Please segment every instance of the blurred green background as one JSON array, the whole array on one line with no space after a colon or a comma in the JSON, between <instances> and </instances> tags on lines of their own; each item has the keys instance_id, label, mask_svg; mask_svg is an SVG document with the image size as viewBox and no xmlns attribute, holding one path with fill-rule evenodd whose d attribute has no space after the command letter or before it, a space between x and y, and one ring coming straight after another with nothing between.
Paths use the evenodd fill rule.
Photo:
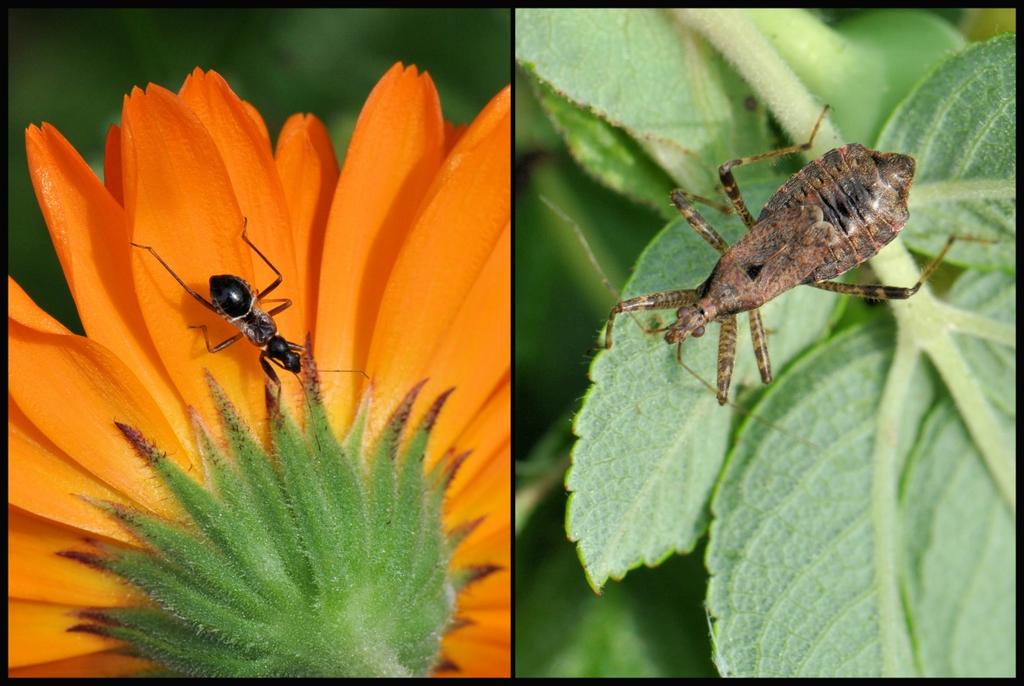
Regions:
<instances>
[{"instance_id":1,"label":"blurred green background","mask_svg":"<svg viewBox=\"0 0 1024 686\"><path fill-rule=\"evenodd\" d=\"M621 288L641 251L665 223L655 211L617 196L592 179L575 163L541 109L527 80L518 69L514 81L515 117L515 239L514 454L516 458L515 674L522 676L661 676L716 676L711 660L703 601L706 584L702 550L666 561L656 569L636 569L624 582L607 584L598 598L586 583L574 546L567 541L562 523L565 515L564 474L573 440L570 423L590 382L586 374L604 322L615 299L588 260L570 226L541 201L543 195L580 226L614 288Z\"/></svg>"},{"instance_id":2,"label":"blurred green background","mask_svg":"<svg viewBox=\"0 0 1024 686\"><path fill-rule=\"evenodd\" d=\"M515 115L515 326L516 436L521 440L517 452L520 458L548 432L560 429L569 437L569 421L589 383L586 374L599 332L615 299L587 258L570 225L540 200L547 198L581 228L615 290L621 288L638 254L665 224L655 211L618 197L587 175L574 161L542 111L527 80L518 70L514 81ZM558 416L565 420L552 424Z\"/></svg>"},{"instance_id":3,"label":"blurred green background","mask_svg":"<svg viewBox=\"0 0 1024 686\"><path fill-rule=\"evenodd\" d=\"M294 9L282 10L89 10L9 10L8 221L8 271L42 308L78 333L82 330L33 193L27 169L24 139L25 127L45 121L57 127L98 174L102 173L103 146L108 127L119 120L123 94L152 82L176 91L192 68L215 69L227 79L233 89L262 113L273 139L287 117L296 112L312 112L330 128L339 162L343 160L346 145L363 102L376 81L397 60L429 72L438 88L446 120L467 123L511 78L511 11L506 9L460 10L391 9L381 10Z\"/></svg>"}]
</instances>

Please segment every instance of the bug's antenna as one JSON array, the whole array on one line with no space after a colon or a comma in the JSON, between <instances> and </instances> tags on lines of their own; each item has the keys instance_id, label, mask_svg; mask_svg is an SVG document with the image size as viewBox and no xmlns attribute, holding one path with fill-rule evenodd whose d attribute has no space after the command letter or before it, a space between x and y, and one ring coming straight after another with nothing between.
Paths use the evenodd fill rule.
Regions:
<instances>
[{"instance_id":1,"label":"bug's antenna","mask_svg":"<svg viewBox=\"0 0 1024 686\"><path fill-rule=\"evenodd\" d=\"M582 230L577 223L545 196L541 194L540 199L560 218L570 226L584 250L590 262L600 277L606 288L617 300L621 300L621 296L611 284L596 258ZM821 452L821 447L800 436L793 433L772 422L757 415L727 398L726 404L743 414L754 419L759 422L799 441L816 451ZM681 354L676 354L677 362L690 374L713 394L717 395L717 389L681 359ZM645 329L636 317L635 313L629 312L634 321L641 329Z\"/></svg>"},{"instance_id":2,"label":"bug's antenna","mask_svg":"<svg viewBox=\"0 0 1024 686\"><path fill-rule=\"evenodd\" d=\"M598 261L581 228L578 224L544 195L540 195L540 199L560 218L569 225L592 265L605 287L617 301L622 300L621 295L611 283ZM640 329L645 329L636 317L635 313L629 311L629 314Z\"/></svg>"},{"instance_id":3,"label":"bug's antenna","mask_svg":"<svg viewBox=\"0 0 1024 686\"><path fill-rule=\"evenodd\" d=\"M612 293L616 300L621 300L621 295L612 285L596 258L586 238L578 224L544 195L540 195L541 201L546 205L560 218L570 226L588 258L607 290Z\"/></svg>"}]
</instances>

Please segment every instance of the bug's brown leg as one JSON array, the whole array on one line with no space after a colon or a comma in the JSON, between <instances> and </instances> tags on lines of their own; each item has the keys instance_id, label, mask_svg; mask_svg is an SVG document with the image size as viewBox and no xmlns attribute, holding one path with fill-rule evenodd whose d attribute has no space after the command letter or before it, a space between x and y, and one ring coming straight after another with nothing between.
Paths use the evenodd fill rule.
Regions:
<instances>
[{"instance_id":1,"label":"bug's brown leg","mask_svg":"<svg viewBox=\"0 0 1024 686\"><path fill-rule=\"evenodd\" d=\"M720 213L726 215L731 215L734 211L733 207L729 204L724 203L712 200L696 194L678 189L678 192L681 192L689 202L691 204L699 202L716 210Z\"/></svg>"},{"instance_id":2,"label":"bug's brown leg","mask_svg":"<svg viewBox=\"0 0 1024 686\"><path fill-rule=\"evenodd\" d=\"M908 299L919 289L920 282L912 288L897 287L869 284L851 284L829 281L817 283L810 283L809 285L819 289L846 295L878 300L897 300Z\"/></svg>"},{"instance_id":3,"label":"bug's brown leg","mask_svg":"<svg viewBox=\"0 0 1024 686\"><path fill-rule=\"evenodd\" d=\"M911 287L900 287L881 285L849 284L831 281L806 284L820 289L847 295L882 300L898 300L907 299L914 295L927 280L940 263L956 240L979 240L966 237L950 236L942 249L925 267L917 283Z\"/></svg>"},{"instance_id":4,"label":"bug's brown leg","mask_svg":"<svg viewBox=\"0 0 1024 686\"><path fill-rule=\"evenodd\" d=\"M733 167L804 151L810 148L829 107L827 104L820 113L807 142L752 156L731 160L720 166L719 173L721 183L733 207L749 229L753 227L756 222L746 206L732 172ZM750 311L749 317L752 340L758 366L763 383L770 383L772 376L766 341L759 311L755 309ZM733 353L730 352L724 391L722 387L723 362L722 353L727 333L733 340L732 346L734 351L735 327L735 319L729 327L723 322L720 337L719 372L719 393L718 397L720 404L725 404L733 362ZM702 229L677 202L677 206L695 229L724 254L725 250L708 237ZM697 215L698 219L706 226L706 222ZM719 236L718 241L725 244ZM674 193L672 201L676 201ZM707 226L708 231L714 232Z\"/></svg>"},{"instance_id":5,"label":"bug's brown leg","mask_svg":"<svg viewBox=\"0 0 1024 686\"><path fill-rule=\"evenodd\" d=\"M805 151L811 148L815 137L830 106L825 105L814 126L808 141L804 143L789 146L776 150L752 156L731 160L721 165L719 172L721 183L734 208L749 228L756 223L747 208L741 195L731 170L738 166L764 160Z\"/></svg>"},{"instance_id":6,"label":"bug's brown leg","mask_svg":"<svg viewBox=\"0 0 1024 686\"><path fill-rule=\"evenodd\" d=\"M720 253L725 254L729 248L728 244L693 207L687 199L685 192L677 189L673 191L670 196L672 202L694 230Z\"/></svg>"},{"instance_id":7,"label":"bug's brown leg","mask_svg":"<svg viewBox=\"0 0 1024 686\"><path fill-rule=\"evenodd\" d=\"M717 387L717 399L720 405L725 405L727 402L735 356L736 330L736 316L729 316L721 320L718 354Z\"/></svg>"},{"instance_id":8,"label":"bug's brown leg","mask_svg":"<svg viewBox=\"0 0 1024 686\"><path fill-rule=\"evenodd\" d=\"M671 196L673 203L688 221L693 229L723 255L730 247L725 241L688 202L687 194L676 189ZM735 346L735 318L731 318L731 325L723 322L719 346L719 389L718 396L720 404L725 404L733 366ZM764 383L770 383L772 377L767 349L767 344L759 312L756 308L749 313L752 338L759 370ZM727 360L723 360L724 346L728 342Z\"/></svg>"},{"instance_id":9,"label":"bug's brown leg","mask_svg":"<svg viewBox=\"0 0 1024 686\"><path fill-rule=\"evenodd\" d=\"M688 203L685 194L680 191L673 191L672 196L672 201L695 230L720 252L724 254L729 247L726 243ZM765 384L770 383L772 377L766 339L758 310L752 310L749 314L752 340L761 377ZM733 339L735 336L735 323L733 323ZM748 227L752 226L752 220L747 223ZM728 379L726 379L726 393L728 388ZM731 360L729 373L731 377ZM720 403L723 396L720 393Z\"/></svg>"},{"instance_id":10,"label":"bug's brown leg","mask_svg":"<svg viewBox=\"0 0 1024 686\"><path fill-rule=\"evenodd\" d=\"M619 313L658 309L672 309L693 304L696 300L696 290L674 290L657 292L633 298L617 303L610 312L606 329L605 348L610 349L612 344L612 335L614 319Z\"/></svg>"},{"instance_id":11,"label":"bug's brown leg","mask_svg":"<svg viewBox=\"0 0 1024 686\"><path fill-rule=\"evenodd\" d=\"M749 311L749 322L755 355L762 380L764 384L769 384L772 379L772 374L767 345L767 340L758 308L754 310Z\"/></svg>"}]
</instances>

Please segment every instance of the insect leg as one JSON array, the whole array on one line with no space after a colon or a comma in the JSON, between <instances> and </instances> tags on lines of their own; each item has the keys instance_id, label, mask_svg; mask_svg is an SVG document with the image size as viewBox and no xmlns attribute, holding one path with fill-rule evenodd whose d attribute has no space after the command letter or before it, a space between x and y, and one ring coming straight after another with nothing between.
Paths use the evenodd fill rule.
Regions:
<instances>
[{"instance_id":1,"label":"insect leg","mask_svg":"<svg viewBox=\"0 0 1024 686\"><path fill-rule=\"evenodd\" d=\"M721 319L718 355L717 388L717 398L720 405L725 405L728 400L728 392L734 365L736 334L736 319L734 315Z\"/></svg>"},{"instance_id":2,"label":"insect leg","mask_svg":"<svg viewBox=\"0 0 1024 686\"><path fill-rule=\"evenodd\" d=\"M723 255L728 249L728 245L688 202L685 194L677 190L672 193L672 201L694 229ZM765 337L759 311L753 309L749 315L752 340L761 377L764 383L770 383L772 378ZM726 379L726 392L728 388L728 379ZM723 339L725 331L720 339L720 344ZM733 337L735 330L735 321L733 327ZM729 372L731 376L731 362ZM720 401L723 396L719 394Z\"/></svg>"},{"instance_id":3,"label":"insect leg","mask_svg":"<svg viewBox=\"0 0 1024 686\"><path fill-rule=\"evenodd\" d=\"M241 339L243 335L242 333L237 334L211 347L208 337L207 325L191 325L187 328L202 329L207 349L209 353L215 353L223 350Z\"/></svg>"},{"instance_id":4,"label":"insect leg","mask_svg":"<svg viewBox=\"0 0 1024 686\"><path fill-rule=\"evenodd\" d=\"M283 369L298 376L298 374L287 369L282 362L267 355L266 360ZM296 344L286 342L291 349L305 351L305 348ZM276 375L271 370L270 374L272 374L275 381L279 381ZM264 367L265 371L268 367Z\"/></svg>"},{"instance_id":5,"label":"insect leg","mask_svg":"<svg viewBox=\"0 0 1024 686\"><path fill-rule=\"evenodd\" d=\"M671 309L693 304L696 300L696 290L672 290L658 292L636 297L620 302L613 307L609 315L606 331L605 347L610 349L612 342L612 333L614 320L617 315L623 312L630 312L657 309Z\"/></svg>"},{"instance_id":6,"label":"insect leg","mask_svg":"<svg viewBox=\"0 0 1024 686\"><path fill-rule=\"evenodd\" d=\"M243 218L243 231L242 238L263 260L274 272L277 277L272 283L257 294L256 299L261 300L268 294L281 284L283 280L283 275L257 247L252 242L247 236L247 218Z\"/></svg>"},{"instance_id":7,"label":"insect leg","mask_svg":"<svg viewBox=\"0 0 1024 686\"><path fill-rule=\"evenodd\" d=\"M898 300L907 299L916 293L920 286L921 282L910 288L868 284L851 284L829 281L806 284L819 289L846 295L878 300Z\"/></svg>"},{"instance_id":8,"label":"insect leg","mask_svg":"<svg viewBox=\"0 0 1024 686\"><path fill-rule=\"evenodd\" d=\"M270 299L266 302L280 302L281 304L276 306L267 312L268 315L273 316L277 314L286 309L292 305L292 301L289 299Z\"/></svg>"},{"instance_id":9,"label":"insect leg","mask_svg":"<svg viewBox=\"0 0 1024 686\"><path fill-rule=\"evenodd\" d=\"M752 156L731 160L720 166L719 173L721 182L726 193L736 210L748 227L752 227L755 223L743 200L731 170L738 166L764 160L805 151L812 147L814 139L830 106L825 105L814 126L808 141L804 143L789 146L776 150Z\"/></svg>"},{"instance_id":10,"label":"insect leg","mask_svg":"<svg viewBox=\"0 0 1024 686\"><path fill-rule=\"evenodd\" d=\"M220 312L208 301L195 291L185 284L163 259L159 255L151 246L143 245L131 242L132 246L149 251L163 266L182 287L187 292L195 299L208 309L212 311L220 316Z\"/></svg>"},{"instance_id":11,"label":"insect leg","mask_svg":"<svg viewBox=\"0 0 1024 686\"><path fill-rule=\"evenodd\" d=\"M853 296L882 300L898 300L907 299L914 295L937 267L956 240L979 240L979 242L989 242L984 240L955 236L950 236L941 250L924 268L917 283L911 287L900 287L881 285L850 284L828 281L806 284L820 289Z\"/></svg>"},{"instance_id":12,"label":"insect leg","mask_svg":"<svg viewBox=\"0 0 1024 686\"><path fill-rule=\"evenodd\" d=\"M279 378L267 360L272 360L265 351L261 351L259 359L262 368L267 378L269 383L275 390L275 395L276 407L280 407L281 394L282 386ZM269 403L269 395L268 400Z\"/></svg>"},{"instance_id":13,"label":"insect leg","mask_svg":"<svg viewBox=\"0 0 1024 686\"><path fill-rule=\"evenodd\" d=\"M674 190L670 196L673 203L694 230L720 253L724 254L729 248L728 244L695 209L688 201L684 192L680 190Z\"/></svg>"},{"instance_id":14,"label":"insect leg","mask_svg":"<svg viewBox=\"0 0 1024 686\"><path fill-rule=\"evenodd\" d=\"M691 204L698 202L711 207L715 209L722 214L727 215L732 214L734 211L733 207L729 204L718 202L690 192L679 190Z\"/></svg>"},{"instance_id":15,"label":"insect leg","mask_svg":"<svg viewBox=\"0 0 1024 686\"><path fill-rule=\"evenodd\" d=\"M754 350L757 363L762 380L764 384L769 384L772 379L772 374L767 345L767 341L759 311L759 308L749 311L749 321Z\"/></svg>"}]
</instances>

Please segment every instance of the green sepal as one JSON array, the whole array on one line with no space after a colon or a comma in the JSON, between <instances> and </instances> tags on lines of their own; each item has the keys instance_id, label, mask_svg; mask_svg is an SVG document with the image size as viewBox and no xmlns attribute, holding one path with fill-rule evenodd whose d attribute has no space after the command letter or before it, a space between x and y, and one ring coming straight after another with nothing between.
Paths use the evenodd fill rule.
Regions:
<instances>
[{"instance_id":1,"label":"green sepal","mask_svg":"<svg viewBox=\"0 0 1024 686\"><path fill-rule=\"evenodd\" d=\"M257 505L263 531L269 535L275 548L280 552L287 571L293 581L307 591L311 588L312 580L308 566L303 563L303 554L298 542L298 532L290 515L279 475L275 470L273 462L256 437L246 425L224 392L208 372L207 383L219 412L228 442L253 503Z\"/></svg>"},{"instance_id":2,"label":"green sepal","mask_svg":"<svg viewBox=\"0 0 1024 686\"><path fill-rule=\"evenodd\" d=\"M194 411L190 411L203 473L180 468L136 429L120 423L119 427L174 501L176 521L114 503L88 500L119 520L146 546L142 549L95 543L101 554L65 550L60 554L121 577L149 598L149 606L83 612L73 631L86 631L124 640L128 651L157 663L157 670L192 676L315 676L426 675L444 662L439 645L445 632L461 625L453 617L456 590L450 570L451 543L441 525L441 505L448 478L424 478L423 463L430 432L448 392L435 401L414 431L404 434L421 383L409 393L374 444L364 448L368 398L364 398L344 443L333 436L315 386L307 385L305 427L301 430L283 407L270 418L272 449L268 453L212 378L210 386L223 428L226 452Z\"/></svg>"}]
</instances>

